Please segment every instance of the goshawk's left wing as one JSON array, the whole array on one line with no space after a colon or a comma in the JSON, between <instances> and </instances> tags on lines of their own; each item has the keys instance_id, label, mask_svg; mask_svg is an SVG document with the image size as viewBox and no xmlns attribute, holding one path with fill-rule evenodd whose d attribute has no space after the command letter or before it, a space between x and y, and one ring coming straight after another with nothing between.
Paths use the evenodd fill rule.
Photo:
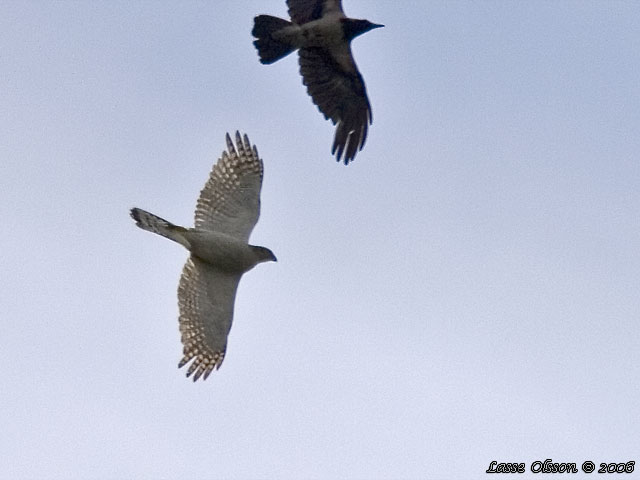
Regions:
<instances>
[{"instance_id":1,"label":"goshawk's left wing","mask_svg":"<svg viewBox=\"0 0 640 480\"><path fill-rule=\"evenodd\" d=\"M205 380L213 370L221 367L226 351L227 339L232 323L235 298L241 274L232 274L218 269L192 255L185 264L178 288L179 314L179 325L183 347L183 357L179 363L179 368L193 360L187 371L187 378L194 373L193 380L197 381L202 375Z\"/></svg>"}]
</instances>

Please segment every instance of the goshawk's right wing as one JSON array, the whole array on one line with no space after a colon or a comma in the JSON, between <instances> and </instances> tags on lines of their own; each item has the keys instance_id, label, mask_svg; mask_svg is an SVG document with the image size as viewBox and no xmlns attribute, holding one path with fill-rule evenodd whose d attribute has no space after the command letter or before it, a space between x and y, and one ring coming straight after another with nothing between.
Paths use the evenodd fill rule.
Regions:
<instances>
[{"instance_id":1,"label":"goshawk's right wing","mask_svg":"<svg viewBox=\"0 0 640 480\"><path fill-rule=\"evenodd\" d=\"M195 214L195 228L200 229L220 232L248 242L250 234L258 220L260 211L260 196L263 174L263 165L255 146L252 147L246 134L242 138L236 131L236 147L232 142L230 136L226 134L227 149L214 166L197 202Z\"/></svg>"}]
</instances>

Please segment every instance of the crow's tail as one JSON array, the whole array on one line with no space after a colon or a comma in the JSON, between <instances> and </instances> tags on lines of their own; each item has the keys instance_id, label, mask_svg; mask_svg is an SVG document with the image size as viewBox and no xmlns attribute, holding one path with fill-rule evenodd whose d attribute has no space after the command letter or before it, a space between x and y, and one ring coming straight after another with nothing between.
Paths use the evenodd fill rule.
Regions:
<instances>
[{"instance_id":1,"label":"crow's tail","mask_svg":"<svg viewBox=\"0 0 640 480\"><path fill-rule=\"evenodd\" d=\"M260 15L255 17L252 35L257 38L253 43L257 49L260 58L260 62L264 64L270 64L284 57L290 53L295 49L292 45L282 40L275 40L272 35L283 28L293 25L289 21L276 17L268 15Z\"/></svg>"}]
</instances>

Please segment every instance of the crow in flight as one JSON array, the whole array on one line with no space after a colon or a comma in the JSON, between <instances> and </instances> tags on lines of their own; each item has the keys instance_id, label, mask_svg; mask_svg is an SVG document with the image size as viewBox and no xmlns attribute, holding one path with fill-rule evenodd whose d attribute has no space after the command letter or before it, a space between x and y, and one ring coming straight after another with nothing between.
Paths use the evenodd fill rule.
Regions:
<instances>
[{"instance_id":1,"label":"crow in flight","mask_svg":"<svg viewBox=\"0 0 640 480\"><path fill-rule=\"evenodd\" d=\"M364 20L346 18L340 0L287 0L291 21L268 15L255 16L252 34L257 39L253 42L257 50L262 64L271 64L298 49L301 74L308 93L321 112L337 126L331 153L336 155L339 162L344 152L345 165L354 159L357 152L363 148L367 134L368 126L372 121L372 114L363 78L357 68L350 47L351 40L369 30L383 26Z\"/></svg>"}]
</instances>

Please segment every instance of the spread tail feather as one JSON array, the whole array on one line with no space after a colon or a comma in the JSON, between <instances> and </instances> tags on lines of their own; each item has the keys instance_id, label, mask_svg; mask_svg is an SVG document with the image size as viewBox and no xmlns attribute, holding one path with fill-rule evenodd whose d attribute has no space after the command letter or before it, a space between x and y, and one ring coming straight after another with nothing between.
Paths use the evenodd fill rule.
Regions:
<instances>
[{"instance_id":1,"label":"spread tail feather","mask_svg":"<svg viewBox=\"0 0 640 480\"><path fill-rule=\"evenodd\" d=\"M262 64L271 64L292 52L295 48L291 45L273 38L273 33L293 24L289 21L276 17L268 15L259 15L254 18L254 26L251 34L258 39L253 42L258 52Z\"/></svg>"},{"instance_id":2,"label":"spread tail feather","mask_svg":"<svg viewBox=\"0 0 640 480\"><path fill-rule=\"evenodd\" d=\"M135 221L137 226L143 229L170 239L184 246L188 249L190 248L189 242L186 239L183 234L187 229L173 224L157 216L139 208L133 208L129 211L131 216Z\"/></svg>"}]
</instances>

